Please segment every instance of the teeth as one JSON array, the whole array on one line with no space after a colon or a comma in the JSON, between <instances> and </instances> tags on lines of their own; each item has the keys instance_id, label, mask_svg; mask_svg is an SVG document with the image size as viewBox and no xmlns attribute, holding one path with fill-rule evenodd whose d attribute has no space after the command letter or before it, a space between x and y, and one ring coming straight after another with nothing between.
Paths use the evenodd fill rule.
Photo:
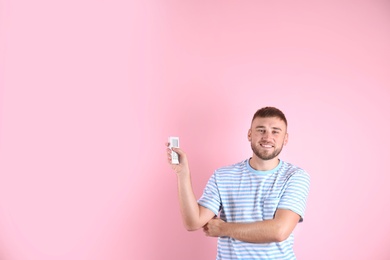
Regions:
<instances>
[{"instance_id":1,"label":"teeth","mask_svg":"<svg viewBox=\"0 0 390 260\"><path fill-rule=\"evenodd\" d=\"M273 145L268 145L262 144L261 146L268 148L271 148L272 146Z\"/></svg>"}]
</instances>

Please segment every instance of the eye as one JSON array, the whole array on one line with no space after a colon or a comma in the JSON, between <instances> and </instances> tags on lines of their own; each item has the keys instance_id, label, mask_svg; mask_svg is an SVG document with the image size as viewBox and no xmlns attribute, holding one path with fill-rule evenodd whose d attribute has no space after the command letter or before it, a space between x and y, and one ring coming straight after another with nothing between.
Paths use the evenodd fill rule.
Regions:
<instances>
[{"instance_id":1,"label":"eye","mask_svg":"<svg viewBox=\"0 0 390 260\"><path fill-rule=\"evenodd\" d=\"M279 134L279 131L274 131L271 133L275 134Z\"/></svg>"}]
</instances>

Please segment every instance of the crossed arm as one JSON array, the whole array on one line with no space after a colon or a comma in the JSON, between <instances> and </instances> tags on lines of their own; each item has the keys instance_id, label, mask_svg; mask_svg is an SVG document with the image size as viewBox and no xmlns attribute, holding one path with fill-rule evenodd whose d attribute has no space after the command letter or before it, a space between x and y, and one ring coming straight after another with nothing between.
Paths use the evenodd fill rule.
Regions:
<instances>
[{"instance_id":1,"label":"crossed arm","mask_svg":"<svg viewBox=\"0 0 390 260\"><path fill-rule=\"evenodd\" d=\"M226 222L216 217L212 211L200 205L196 202L195 197L185 199L186 196L179 196L183 221L186 229L190 231L197 230L203 227L203 230L207 236L216 237L227 236L239 240L252 243L260 243L281 242L288 238L298 222L299 222L300 216L294 212L286 209L279 209L277 210L273 219L248 223L238 223Z\"/></svg>"},{"instance_id":2,"label":"crossed arm","mask_svg":"<svg viewBox=\"0 0 390 260\"><path fill-rule=\"evenodd\" d=\"M208 223L203 226L204 231L207 236L217 237L226 236L242 241L254 243L259 243L280 242L288 238L298 222L300 218L300 216L292 211L285 209L277 209L274 219L254 222L250 223L235 223L225 222L218 218L211 219Z\"/></svg>"}]
</instances>

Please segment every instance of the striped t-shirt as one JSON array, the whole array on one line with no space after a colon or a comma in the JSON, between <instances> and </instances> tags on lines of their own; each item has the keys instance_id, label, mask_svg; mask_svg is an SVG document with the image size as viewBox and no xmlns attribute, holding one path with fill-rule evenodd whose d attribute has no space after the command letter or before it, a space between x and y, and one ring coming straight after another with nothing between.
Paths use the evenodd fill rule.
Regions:
<instances>
[{"instance_id":1,"label":"striped t-shirt","mask_svg":"<svg viewBox=\"0 0 390 260\"><path fill-rule=\"evenodd\" d=\"M216 170L209 180L205 188L202 196L198 202L200 205L209 209L217 215L220 213L220 218L227 222L252 222L273 219L276 209L288 209L300 215L300 221L303 220L310 183L310 177L303 169L286 162L280 161L277 167L269 171L258 171L253 169L249 164L249 159L239 163ZM218 237L217 260L238 259L296 259L293 250L293 233L287 239L281 242L265 243L249 243L241 241L228 237Z\"/></svg>"}]
</instances>

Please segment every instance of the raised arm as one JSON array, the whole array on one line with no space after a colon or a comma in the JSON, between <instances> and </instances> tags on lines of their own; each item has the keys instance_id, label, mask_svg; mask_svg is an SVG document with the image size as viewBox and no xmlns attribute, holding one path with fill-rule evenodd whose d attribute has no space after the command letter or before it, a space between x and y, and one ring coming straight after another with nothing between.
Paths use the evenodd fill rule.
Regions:
<instances>
[{"instance_id":1,"label":"raised arm","mask_svg":"<svg viewBox=\"0 0 390 260\"><path fill-rule=\"evenodd\" d=\"M167 147L167 156L168 162L171 166L177 176L178 186L178 190L179 204L182 217L183 223L186 229L190 231L196 230L201 228L211 219L216 215L210 210L206 208L199 205L194 194L191 181L191 176L187 157L185 153L179 148L173 148L173 150L179 154L179 158L180 163L177 165L171 163L171 149Z\"/></svg>"}]
</instances>

